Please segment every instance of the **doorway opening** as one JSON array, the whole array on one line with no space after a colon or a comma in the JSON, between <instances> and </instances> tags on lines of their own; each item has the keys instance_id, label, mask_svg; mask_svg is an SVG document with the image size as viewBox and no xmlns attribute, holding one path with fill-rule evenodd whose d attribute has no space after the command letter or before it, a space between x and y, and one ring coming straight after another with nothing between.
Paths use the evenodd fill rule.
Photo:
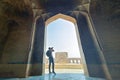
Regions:
<instances>
[{"instance_id":1,"label":"doorway opening","mask_svg":"<svg viewBox=\"0 0 120 80\"><path fill-rule=\"evenodd\" d=\"M80 41L78 37L80 35L77 35L78 31L77 30L76 21L72 19L68 16L66 19L64 16L65 15L59 14L58 15L53 17L51 22L51 19L49 19L46 21L45 34L45 53L48 49L48 47L54 47L55 52L54 50L53 54L55 65L55 72L58 73L80 73L84 74L84 68L83 64L85 64L82 57L84 56L80 54L83 54L82 47L80 43ZM48 71L48 58L49 57L45 56L45 73L48 73L49 69ZM54 17L54 21L53 19ZM64 17L61 17L62 16Z\"/></svg>"}]
</instances>

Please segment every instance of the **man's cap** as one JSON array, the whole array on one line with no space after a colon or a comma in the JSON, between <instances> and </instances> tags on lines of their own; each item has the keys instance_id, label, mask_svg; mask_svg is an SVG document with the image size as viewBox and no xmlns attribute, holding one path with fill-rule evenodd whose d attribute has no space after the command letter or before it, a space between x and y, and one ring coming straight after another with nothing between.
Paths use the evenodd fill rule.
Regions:
<instances>
[{"instance_id":1,"label":"man's cap","mask_svg":"<svg viewBox=\"0 0 120 80\"><path fill-rule=\"evenodd\" d=\"M53 49L53 47L49 47L48 49Z\"/></svg>"}]
</instances>

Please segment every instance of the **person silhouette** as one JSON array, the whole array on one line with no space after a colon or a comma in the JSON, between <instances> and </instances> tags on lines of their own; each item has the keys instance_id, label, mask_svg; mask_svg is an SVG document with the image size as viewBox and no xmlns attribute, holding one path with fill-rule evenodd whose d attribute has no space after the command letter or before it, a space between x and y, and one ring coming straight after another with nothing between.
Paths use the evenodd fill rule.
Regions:
<instances>
[{"instance_id":1,"label":"person silhouette","mask_svg":"<svg viewBox=\"0 0 120 80\"><path fill-rule=\"evenodd\" d=\"M52 53L53 51L54 53L54 51L53 47L49 47L46 53L46 54L49 59L49 73L54 73L55 74L56 74L54 70L54 59ZM51 63L52 65L52 72L51 71Z\"/></svg>"}]
</instances>

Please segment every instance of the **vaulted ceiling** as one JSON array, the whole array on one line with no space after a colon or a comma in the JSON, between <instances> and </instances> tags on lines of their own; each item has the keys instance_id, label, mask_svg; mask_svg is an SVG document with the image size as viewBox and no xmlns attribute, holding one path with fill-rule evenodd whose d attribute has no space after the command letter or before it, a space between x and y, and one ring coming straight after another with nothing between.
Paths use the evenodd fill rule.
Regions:
<instances>
[{"instance_id":1,"label":"vaulted ceiling","mask_svg":"<svg viewBox=\"0 0 120 80\"><path fill-rule=\"evenodd\" d=\"M32 8L36 9L40 9L48 12L57 12L55 11L59 12L63 12L67 11L78 10L78 7L79 9L82 5L89 4L90 4L90 12L92 12L92 14L100 14L104 13L105 15L109 16L109 17L117 14L117 16L120 12L120 5L119 7L120 3L119 0L30 0L32 5Z\"/></svg>"},{"instance_id":2,"label":"vaulted ceiling","mask_svg":"<svg viewBox=\"0 0 120 80\"><path fill-rule=\"evenodd\" d=\"M74 6L75 7L79 5L86 4L84 3L88 3L91 1L87 0L31 0L32 3L36 5L33 6L37 8L43 7L41 8L51 8L60 7L64 7L69 6L70 8Z\"/></svg>"},{"instance_id":3,"label":"vaulted ceiling","mask_svg":"<svg viewBox=\"0 0 120 80\"><path fill-rule=\"evenodd\" d=\"M41 9L48 12L57 12L55 11L60 12L70 11L75 9L81 5L83 5L91 2L88 0L68 0L70 1L66 0L31 0L32 4L32 8L37 9Z\"/></svg>"}]
</instances>

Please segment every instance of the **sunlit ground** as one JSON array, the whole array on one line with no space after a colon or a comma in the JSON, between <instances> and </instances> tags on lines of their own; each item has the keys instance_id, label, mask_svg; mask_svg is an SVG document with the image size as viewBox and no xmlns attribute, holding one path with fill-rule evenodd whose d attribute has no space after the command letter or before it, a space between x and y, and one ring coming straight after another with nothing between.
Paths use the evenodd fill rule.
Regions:
<instances>
[{"instance_id":1,"label":"sunlit ground","mask_svg":"<svg viewBox=\"0 0 120 80\"><path fill-rule=\"evenodd\" d=\"M58 73L79 73L84 74L84 73L83 69L55 69L55 72ZM45 70L46 74L48 73L48 69Z\"/></svg>"},{"instance_id":2,"label":"sunlit ground","mask_svg":"<svg viewBox=\"0 0 120 80\"><path fill-rule=\"evenodd\" d=\"M58 73L79 73L84 74L84 71L82 67L82 64L57 64L59 63L55 64L55 72ZM46 64L45 71L45 73L48 73L48 64Z\"/></svg>"}]
</instances>

